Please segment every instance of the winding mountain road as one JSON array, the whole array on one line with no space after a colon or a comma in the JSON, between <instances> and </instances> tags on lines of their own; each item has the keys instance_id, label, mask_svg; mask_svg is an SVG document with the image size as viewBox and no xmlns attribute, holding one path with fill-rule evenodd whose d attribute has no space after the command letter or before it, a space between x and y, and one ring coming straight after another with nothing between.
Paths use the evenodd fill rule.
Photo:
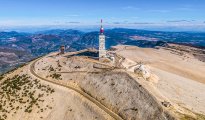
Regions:
<instances>
[{"instance_id":1,"label":"winding mountain road","mask_svg":"<svg viewBox=\"0 0 205 120\"><path fill-rule=\"evenodd\" d=\"M68 88L69 89L70 89L80 94L87 99L98 106L100 108L103 110L112 117L117 120L123 120L119 115L115 113L111 110L109 109L101 103L94 98L92 97L82 90L79 89L71 85L67 85L60 83L57 81L50 80L42 77L38 75L35 71L35 65L37 61L41 59L40 57L39 59L38 59L33 62L31 62L30 66L30 70L31 74L35 76L37 78L44 81L49 82L53 84Z\"/></svg>"}]
</instances>

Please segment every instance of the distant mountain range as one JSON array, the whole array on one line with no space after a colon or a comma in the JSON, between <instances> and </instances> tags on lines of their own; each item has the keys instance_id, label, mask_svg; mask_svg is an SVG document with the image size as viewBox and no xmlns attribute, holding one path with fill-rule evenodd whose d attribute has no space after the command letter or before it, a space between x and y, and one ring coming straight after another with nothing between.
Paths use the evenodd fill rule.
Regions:
<instances>
[{"instance_id":1,"label":"distant mountain range","mask_svg":"<svg viewBox=\"0 0 205 120\"><path fill-rule=\"evenodd\" d=\"M61 45L65 45L67 51L74 51L83 49L88 48L98 48L98 37L99 31L89 32L84 32L76 30L69 29L67 30L55 29L53 30L41 31L34 33L21 33L13 31L9 32L0 32L0 73L6 72L11 69L36 57L49 53L53 51L57 51ZM117 28L115 29L105 30L106 38L106 48L108 49L113 46L120 44L131 45L135 45L141 47L148 47L165 46L169 42L173 43L184 44L205 48L205 33L199 33L177 32L171 32L149 31L144 30L128 29Z\"/></svg>"}]
</instances>

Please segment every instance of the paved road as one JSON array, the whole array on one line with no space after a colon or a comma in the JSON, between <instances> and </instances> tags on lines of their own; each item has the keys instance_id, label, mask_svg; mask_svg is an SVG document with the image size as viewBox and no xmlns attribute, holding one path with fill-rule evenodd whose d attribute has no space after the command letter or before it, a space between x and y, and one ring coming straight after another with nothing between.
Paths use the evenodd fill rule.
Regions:
<instances>
[{"instance_id":1,"label":"paved road","mask_svg":"<svg viewBox=\"0 0 205 120\"><path fill-rule=\"evenodd\" d=\"M35 65L37 61L41 59L40 57L39 59L38 59L31 63L30 68L30 70L31 74L32 74L39 79L52 83L56 85L57 85L71 89L80 94L86 98L90 101L95 104L100 108L103 110L112 117L117 120L123 120L120 116L109 109L94 98L89 95L83 91L79 89L78 89L75 87L70 85L66 85L58 82L59 81L55 81L49 80L38 75L35 71Z\"/></svg>"}]
</instances>

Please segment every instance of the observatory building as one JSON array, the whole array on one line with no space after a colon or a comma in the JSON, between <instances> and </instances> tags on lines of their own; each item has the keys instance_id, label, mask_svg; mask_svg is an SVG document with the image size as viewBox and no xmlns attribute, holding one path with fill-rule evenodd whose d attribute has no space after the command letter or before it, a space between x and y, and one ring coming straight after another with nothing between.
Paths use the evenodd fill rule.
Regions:
<instances>
[{"instance_id":1,"label":"observatory building","mask_svg":"<svg viewBox=\"0 0 205 120\"><path fill-rule=\"evenodd\" d=\"M105 39L104 30L102 24L102 19L101 21L101 25L99 39L99 60L103 59L101 58L106 58L106 54L105 43Z\"/></svg>"}]
</instances>

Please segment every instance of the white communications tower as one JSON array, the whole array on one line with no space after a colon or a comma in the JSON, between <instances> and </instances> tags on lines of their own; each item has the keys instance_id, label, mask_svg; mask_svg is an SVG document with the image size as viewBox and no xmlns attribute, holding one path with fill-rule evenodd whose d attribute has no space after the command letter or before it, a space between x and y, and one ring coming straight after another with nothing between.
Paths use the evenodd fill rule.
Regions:
<instances>
[{"instance_id":1,"label":"white communications tower","mask_svg":"<svg viewBox=\"0 0 205 120\"><path fill-rule=\"evenodd\" d=\"M101 25L99 39L99 59L104 58L106 57L106 53L105 44L105 39L104 30L102 24L102 18L101 20Z\"/></svg>"}]
</instances>

